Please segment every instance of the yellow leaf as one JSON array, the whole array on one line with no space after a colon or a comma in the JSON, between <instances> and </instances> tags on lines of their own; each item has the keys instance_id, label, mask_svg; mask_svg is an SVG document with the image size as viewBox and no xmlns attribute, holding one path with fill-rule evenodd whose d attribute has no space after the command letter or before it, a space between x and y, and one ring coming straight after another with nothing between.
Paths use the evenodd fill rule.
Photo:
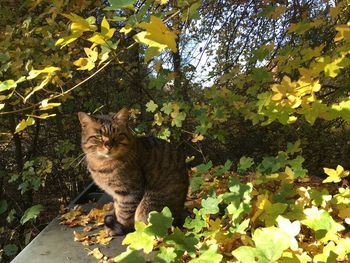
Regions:
<instances>
[{"instance_id":1,"label":"yellow leaf","mask_svg":"<svg viewBox=\"0 0 350 263\"><path fill-rule=\"evenodd\" d=\"M126 25L122 28L121 27L120 32L125 34L125 35L131 32L133 28L131 25L128 24Z\"/></svg>"},{"instance_id":2,"label":"yellow leaf","mask_svg":"<svg viewBox=\"0 0 350 263\"><path fill-rule=\"evenodd\" d=\"M49 75L48 74L44 80L43 78L43 81L30 92L24 99L24 103L26 103L27 100L36 92L42 89L48 84L51 79L51 76Z\"/></svg>"},{"instance_id":3,"label":"yellow leaf","mask_svg":"<svg viewBox=\"0 0 350 263\"><path fill-rule=\"evenodd\" d=\"M16 126L15 133L18 133L25 129L25 128L34 124L35 122L35 120L33 118L29 117L26 120L22 119L20 123Z\"/></svg>"},{"instance_id":4,"label":"yellow leaf","mask_svg":"<svg viewBox=\"0 0 350 263\"><path fill-rule=\"evenodd\" d=\"M148 33L147 34L146 30L135 35L134 38L136 42L148 45L150 47L157 48L159 51L160 52L167 47L165 44L161 44L155 41L151 40L146 37Z\"/></svg>"},{"instance_id":5,"label":"yellow leaf","mask_svg":"<svg viewBox=\"0 0 350 263\"><path fill-rule=\"evenodd\" d=\"M288 235L290 239L290 243L289 244L291 249L294 251L298 250L298 243L296 239L295 238L299 233L301 228L300 225L300 221L297 221L297 220L292 223L290 220L281 216L278 216L276 220L278 224L278 227Z\"/></svg>"},{"instance_id":6,"label":"yellow leaf","mask_svg":"<svg viewBox=\"0 0 350 263\"><path fill-rule=\"evenodd\" d=\"M52 73L56 71L60 71L61 69L60 67L56 67L50 66L51 67L47 67L41 70L37 70L33 69L29 72L29 76L26 78L30 80L35 78L39 75L43 73L48 73L48 74Z\"/></svg>"},{"instance_id":7,"label":"yellow leaf","mask_svg":"<svg viewBox=\"0 0 350 263\"><path fill-rule=\"evenodd\" d=\"M95 67L95 63L98 57L98 53L95 49L85 48L84 49L85 53L87 54L87 58L80 58L72 63L79 68L76 69L81 70L86 70L90 71L91 70Z\"/></svg>"},{"instance_id":8,"label":"yellow leaf","mask_svg":"<svg viewBox=\"0 0 350 263\"><path fill-rule=\"evenodd\" d=\"M336 169L336 170L328 168L324 168L324 172L329 176L327 178L323 180L323 183L328 183L332 182L336 183L341 181L343 177L347 177L348 176L350 172L346 170L340 165L338 165Z\"/></svg>"},{"instance_id":9,"label":"yellow leaf","mask_svg":"<svg viewBox=\"0 0 350 263\"><path fill-rule=\"evenodd\" d=\"M96 248L94 249L87 254L94 257L99 260L100 260L105 256L100 252L99 248Z\"/></svg>"},{"instance_id":10,"label":"yellow leaf","mask_svg":"<svg viewBox=\"0 0 350 263\"><path fill-rule=\"evenodd\" d=\"M61 49L65 46L73 42L81 36L82 36L83 33L81 32L76 32L68 36L58 39L55 43L56 46L60 46L61 44Z\"/></svg>"},{"instance_id":11,"label":"yellow leaf","mask_svg":"<svg viewBox=\"0 0 350 263\"><path fill-rule=\"evenodd\" d=\"M155 16L151 16L151 18L150 23L147 23L143 22L139 24L139 27L146 30L147 34L146 33L145 38L154 42L158 43L158 45L165 45L169 48L174 52L178 51L177 50L176 45L176 41L177 35L166 26L161 19ZM146 44L148 43L143 43Z\"/></svg>"},{"instance_id":12,"label":"yellow leaf","mask_svg":"<svg viewBox=\"0 0 350 263\"><path fill-rule=\"evenodd\" d=\"M99 65L106 61L109 57L109 52L106 52L101 55Z\"/></svg>"},{"instance_id":13,"label":"yellow leaf","mask_svg":"<svg viewBox=\"0 0 350 263\"><path fill-rule=\"evenodd\" d=\"M106 42L106 40L104 36L99 33L93 33L95 34L91 37L87 39L89 41L93 43L93 46L90 48L92 49L97 45L105 44Z\"/></svg>"},{"instance_id":14,"label":"yellow leaf","mask_svg":"<svg viewBox=\"0 0 350 263\"><path fill-rule=\"evenodd\" d=\"M104 35L108 34L108 33L110 30L110 26L105 16L104 16L102 21L101 24L101 34Z\"/></svg>"},{"instance_id":15,"label":"yellow leaf","mask_svg":"<svg viewBox=\"0 0 350 263\"><path fill-rule=\"evenodd\" d=\"M44 119L46 119L50 117L56 116L56 114L52 114L44 113L40 115L30 115L28 114L27 116L35 118Z\"/></svg>"},{"instance_id":16,"label":"yellow leaf","mask_svg":"<svg viewBox=\"0 0 350 263\"><path fill-rule=\"evenodd\" d=\"M88 31L94 31L98 28L97 27L95 24L96 19L94 17L90 17L86 19L83 18L73 13L69 14L61 14L65 17L69 19L72 23L70 27L73 33L80 32L80 33Z\"/></svg>"},{"instance_id":17,"label":"yellow leaf","mask_svg":"<svg viewBox=\"0 0 350 263\"><path fill-rule=\"evenodd\" d=\"M191 141L195 143L199 141L202 141L204 138L204 136L200 134L194 134L192 140Z\"/></svg>"},{"instance_id":18,"label":"yellow leaf","mask_svg":"<svg viewBox=\"0 0 350 263\"><path fill-rule=\"evenodd\" d=\"M46 110L51 109L55 107L57 107L61 105L61 103L48 103L48 99L44 99L41 103L40 108L39 106L40 110Z\"/></svg>"},{"instance_id":19,"label":"yellow leaf","mask_svg":"<svg viewBox=\"0 0 350 263\"><path fill-rule=\"evenodd\" d=\"M157 3L161 5L163 5L167 3L168 3L169 0L156 0Z\"/></svg>"},{"instance_id":20,"label":"yellow leaf","mask_svg":"<svg viewBox=\"0 0 350 263\"><path fill-rule=\"evenodd\" d=\"M338 32L334 39L335 42L339 41L343 39L350 41L350 26L348 25L339 25L335 27Z\"/></svg>"}]
</instances>

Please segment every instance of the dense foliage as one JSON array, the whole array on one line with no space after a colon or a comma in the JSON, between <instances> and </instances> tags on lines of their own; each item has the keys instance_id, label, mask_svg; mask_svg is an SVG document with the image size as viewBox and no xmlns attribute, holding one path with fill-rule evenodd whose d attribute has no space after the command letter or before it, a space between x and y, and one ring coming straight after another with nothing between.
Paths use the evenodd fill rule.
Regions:
<instances>
[{"instance_id":1,"label":"dense foliage","mask_svg":"<svg viewBox=\"0 0 350 263\"><path fill-rule=\"evenodd\" d=\"M166 209L149 217L151 225L137 224L135 233L129 234L124 241L130 247L126 253L115 258L120 261L129 256L143 261L136 250L158 250L156 257L159 262L185 261L198 262L229 260L268 262L325 262L329 259L346 260L350 250L349 237L344 234L349 222L349 190L346 179L348 175L350 147L349 135L350 107L349 95L350 6L348 1L293 1L127 0L94 1L82 0L27 0L20 4L8 0L0 2L0 79L1 156L0 161L0 259L8 260L19 252L56 213L60 204L65 204L85 187L90 178L81 162L80 135L76 112L81 111L110 113L126 105L132 110L134 132L151 134L185 145L189 163L197 167L191 176L191 195L199 204L190 207L191 214L186 220L184 233L175 227L170 232L171 214ZM137 244L134 235L142 235L145 243ZM327 176L323 185L315 179Z\"/></svg>"}]
</instances>

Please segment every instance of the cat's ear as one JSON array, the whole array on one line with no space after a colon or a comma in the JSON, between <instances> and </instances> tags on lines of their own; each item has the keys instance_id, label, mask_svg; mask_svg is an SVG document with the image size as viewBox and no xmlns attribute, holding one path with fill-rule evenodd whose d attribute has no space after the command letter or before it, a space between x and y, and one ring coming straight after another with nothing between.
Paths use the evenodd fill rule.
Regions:
<instances>
[{"instance_id":1,"label":"cat's ear","mask_svg":"<svg viewBox=\"0 0 350 263\"><path fill-rule=\"evenodd\" d=\"M91 116L90 116L86 113L82 112L78 112L78 117L82 128L85 128L88 124L93 122L93 120Z\"/></svg>"},{"instance_id":2,"label":"cat's ear","mask_svg":"<svg viewBox=\"0 0 350 263\"><path fill-rule=\"evenodd\" d=\"M116 122L126 123L128 122L129 116L129 109L125 108L122 108L121 110L116 113L113 117L113 120L118 121Z\"/></svg>"}]
</instances>

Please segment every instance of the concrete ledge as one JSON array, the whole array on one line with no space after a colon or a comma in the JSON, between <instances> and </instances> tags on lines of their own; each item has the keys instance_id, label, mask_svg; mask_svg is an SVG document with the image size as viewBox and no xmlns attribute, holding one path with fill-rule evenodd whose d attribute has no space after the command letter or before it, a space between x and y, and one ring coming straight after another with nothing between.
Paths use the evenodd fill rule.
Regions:
<instances>
[{"instance_id":1,"label":"concrete ledge","mask_svg":"<svg viewBox=\"0 0 350 263\"><path fill-rule=\"evenodd\" d=\"M98 260L93 257L88 255L89 250L99 247L100 251L105 255L113 258L125 250L125 246L120 245L125 236L116 237L112 240L109 245L105 246L100 245L84 246L79 242L75 242L74 239L73 231L77 231L82 232L83 228L82 227L70 228L65 225L59 225L59 217L57 217L36 237L17 255L11 263L62 263L64 262L87 263L91 262L96 263ZM95 192L96 187L91 185L68 206L71 207L77 204L81 204L81 200L87 201L89 195L97 199L97 202L87 204L82 206L85 211L88 211L100 204L111 202L111 198L99 191ZM89 189L93 189L93 191L89 191Z\"/></svg>"}]
</instances>

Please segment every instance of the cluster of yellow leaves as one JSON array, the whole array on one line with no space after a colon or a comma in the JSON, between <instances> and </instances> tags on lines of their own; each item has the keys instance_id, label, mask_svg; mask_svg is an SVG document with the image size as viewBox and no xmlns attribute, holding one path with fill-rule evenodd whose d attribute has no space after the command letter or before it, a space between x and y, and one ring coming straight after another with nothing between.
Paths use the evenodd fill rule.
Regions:
<instances>
[{"instance_id":1,"label":"cluster of yellow leaves","mask_svg":"<svg viewBox=\"0 0 350 263\"><path fill-rule=\"evenodd\" d=\"M153 58L155 56L159 55L161 51L165 49L166 47L170 48L173 52L177 52L176 42L177 36L175 32L170 30L163 22L161 19L155 16L151 16L150 23L142 22L137 27L146 30L139 33L134 36L135 41L144 44L148 46L145 57L146 62Z\"/></svg>"},{"instance_id":2,"label":"cluster of yellow leaves","mask_svg":"<svg viewBox=\"0 0 350 263\"><path fill-rule=\"evenodd\" d=\"M95 63L100 59L99 65L104 62L109 58L109 54L113 45L109 41L113 36L116 30L115 28L111 28L106 18L107 17L103 17L101 24L101 31L96 33L97 27L95 24L96 20L93 16L85 19L77 15L72 13L73 14L62 14L71 21L70 27L72 34L68 36L61 38L56 41L56 45L63 47L71 43L76 40L80 37L86 32L93 32L93 35L86 40L92 43L91 48L85 47L84 51L87 57L82 57L74 61L73 64L78 67L77 70L87 70L89 71L95 68ZM102 53L100 53L96 46L101 46Z\"/></svg>"},{"instance_id":3,"label":"cluster of yellow leaves","mask_svg":"<svg viewBox=\"0 0 350 263\"><path fill-rule=\"evenodd\" d=\"M76 241L80 242L84 245L87 246L95 244L106 245L112 240L112 237L109 236L107 231L105 230L100 230L100 231L93 233L90 234L82 233L75 231L73 232L74 236L74 241ZM85 227L84 231L90 231L90 229L86 229Z\"/></svg>"},{"instance_id":4,"label":"cluster of yellow leaves","mask_svg":"<svg viewBox=\"0 0 350 263\"><path fill-rule=\"evenodd\" d=\"M67 211L63 210L60 220L60 224L69 226L70 227L84 226L84 232L88 232L101 226L104 224L104 217L107 211L111 210L111 204L106 204L101 208L94 208L89 211L89 213L85 213L85 212L81 206L77 206Z\"/></svg>"},{"instance_id":5,"label":"cluster of yellow leaves","mask_svg":"<svg viewBox=\"0 0 350 263\"><path fill-rule=\"evenodd\" d=\"M298 108L298 107L314 102L316 99L315 93L319 91L321 87L318 80L314 80L310 78L302 78L296 81L292 81L288 76L284 76L280 84L274 84L271 88L274 93L271 99L279 104L284 107Z\"/></svg>"}]
</instances>

